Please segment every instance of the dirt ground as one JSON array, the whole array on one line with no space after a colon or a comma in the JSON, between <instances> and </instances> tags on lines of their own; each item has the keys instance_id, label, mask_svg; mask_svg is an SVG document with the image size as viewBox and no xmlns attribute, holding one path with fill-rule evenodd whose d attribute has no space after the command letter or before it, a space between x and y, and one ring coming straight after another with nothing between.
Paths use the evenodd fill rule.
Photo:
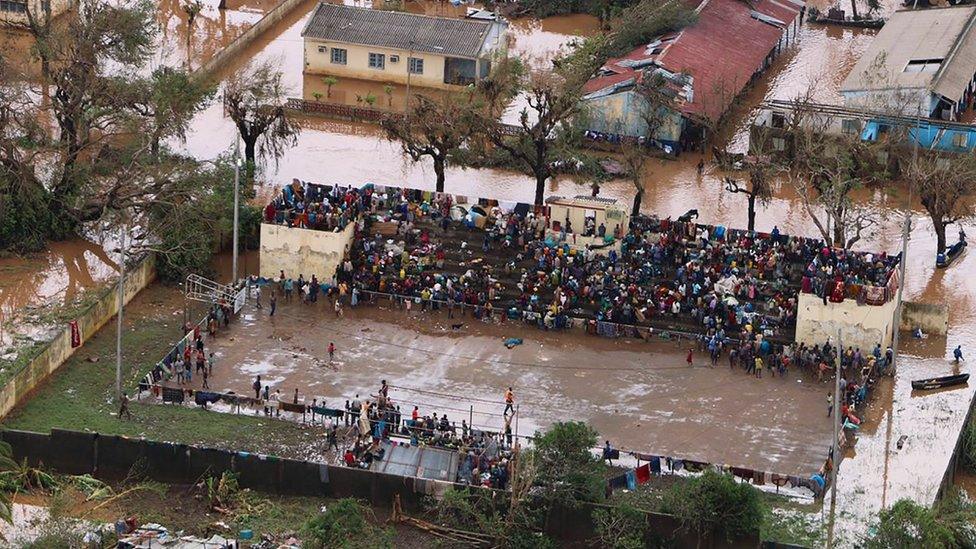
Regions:
<instances>
[{"instance_id":1,"label":"dirt ground","mask_svg":"<svg viewBox=\"0 0 976 549\"><path fill-rule=\"evenodd\" d=\"M696 350L693 368L684 363L690 342L627 339L611 340L583 334L579 329L564 333L544 332L520 323L489 325L469 317L448 319L446 314L396 309L387 301L347 311L339 320L325 300L311 306L279 302L276 314L270 318L267 296L260 311L249 301L241 320L219 335L213 345L217 358L211 389L249 394L256 375L291 402L296 388L302 401L316 400L342 409L346 400L377 393L383 378L393 387L390 395L408 417L414 405L421 414L445 413L459 425L470 417L475 428L503 429L503 391L512 385L519 410L512 428L523 437L556 421L581 420L592 425L617 448L789 474L807 474L821 466L830 442L830 422L826 416L825 395L829 388L804 375L791 373L785 378L754 379L740 370L731 370L724 357L714 369L708 366L708 356ZM502 343L505 337L523 338L525 343L508 350ZM336 358L330 365L326 346L335 342Z\"/></svg>"}]
</instances>

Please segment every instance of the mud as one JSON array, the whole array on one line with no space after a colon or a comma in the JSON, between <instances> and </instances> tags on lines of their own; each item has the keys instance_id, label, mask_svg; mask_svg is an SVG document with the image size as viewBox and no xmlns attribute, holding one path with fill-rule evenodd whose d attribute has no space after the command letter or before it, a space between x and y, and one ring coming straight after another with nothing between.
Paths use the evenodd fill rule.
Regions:
<instances>
[{"instance_id":1,"label":"mud","mask_svg":"<svg viewBox=\"0 0 976 549\"><path fill-rule=\"evenodd\" d=\"M338 321L325 300L314 306L281 303L274 317L268 317L267 296L260 312L250 304L242 321L217 337L217 365L211 389L249 394L256 374L290 401L296 388L304 401L324 400L332 407L343 408L345 400L376 393L383 378L394 386L391 396L407 414L417 405L421 414L445 413L457 423L472 416L475 427L501 431L504 388L514 386L519 406L517 435L530 435L556 421L585 420L616 445L625 449L792 474L805 474L821 465L829 440L830 426L823 403L825 387L803 376L756 380L722 362L714 369L707 367L705 355L696 352L696 365L689 369L684 360L689 342L607 340L579 333L547 333L520 324L488 325L469 317L449 319L445 315L395 309L384 299L375 306L350 310ZM504 337L524 337L525 343L510 350L502 344ZM330 365L326 348L331 341L337 346L335 361ZM460 331L450 328L454 323L464 323Z\"/></svg>"}]
</instances>

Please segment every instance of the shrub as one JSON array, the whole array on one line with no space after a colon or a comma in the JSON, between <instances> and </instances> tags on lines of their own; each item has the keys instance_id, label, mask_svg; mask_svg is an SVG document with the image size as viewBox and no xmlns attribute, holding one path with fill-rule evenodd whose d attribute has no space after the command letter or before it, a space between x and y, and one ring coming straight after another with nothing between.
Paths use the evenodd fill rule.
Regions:
<instances>
[{"instance_id":1,"label":"shrub","mask_svg":"<svg viewBox=\"0 0 976 549\"><path fill-rule=\"evenodd\" d=\"M723 536L728 542L753 534L759 534L764 516L764 507L759 491L748 484L737 483L733 477L708 470L702 476L675 484L665 493L662 506L664 512L675 516L686 530L694 531L700 538L704 536Z\"/></svg>"},{"instance_id":2,"label":"shrub","mask_svg":"<svg viewBox=\"0 0 976 549\"><path fill-rule=\"evenodd\" d=\"M303 547L314 549L373 549L393 547L393 529L377 526L371 510L353 498L343 498L328 506L326 511L308 520L302 528Z\"/></svg>"}]
</instances>

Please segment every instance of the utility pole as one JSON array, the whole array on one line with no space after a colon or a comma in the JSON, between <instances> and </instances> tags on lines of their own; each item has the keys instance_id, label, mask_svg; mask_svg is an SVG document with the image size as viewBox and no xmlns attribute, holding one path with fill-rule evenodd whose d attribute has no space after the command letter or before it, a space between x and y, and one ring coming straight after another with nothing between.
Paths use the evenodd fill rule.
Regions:
<instances>
[{"instance_id":1,"label":"utility pole","mask_svg":"<svg viewBox=\"0 0 976 549\"><path fill-rule=\"evenodd\" d=\"M117 287L117 296L118 306L117 319L116 364L116 402L121 402L122 392L122 339L124 299L125 293L124 289L126 261L126 235L128 228L126 225L121 232L121 259L119 265L119 279Z\"/></svg>"},{"instance_id":2,"label":"utility pole","mask_svg":"<svg viewBox=\"0 0 976 549\"><path fill-rule=\"evenodd\" d=\"M835 505L837 486L837 475L839 467L839 446L838 441L841 428L841 402L840 387L842 354L843 350L841 339L841 332L838 327L837 338L837 353L833 404L833 429L832 452L831 489L831 508Z\"/></svg>"},{"instance_id":3,"label":"utility pole","mask_svg":"<svg viewBox=\"0 0 976 549\"><path fill-rule=\"evenodd\" d=\"M409 46L407 64L407 72L406 93L404 109L404 115L407 116L409 111L409 107L411 84L411 62L414 44L414 40L409 40Z\"/></svg>"},{"instance_id":4,"label":"utility pole","mask_svg":"<svg viewBox=\"0 0 976 549\"><path fill-rule=\"evenodd\" d=\"M231 285L235 284L238 279L238 251L239 247L238 243L239 223L239 183L240 167L239 144L239 135L235 145L235 157L234 164L235 168L234 181L234 200L233 223L233 244L232 267L232 276Z\"/></svg>"}]
</instances>

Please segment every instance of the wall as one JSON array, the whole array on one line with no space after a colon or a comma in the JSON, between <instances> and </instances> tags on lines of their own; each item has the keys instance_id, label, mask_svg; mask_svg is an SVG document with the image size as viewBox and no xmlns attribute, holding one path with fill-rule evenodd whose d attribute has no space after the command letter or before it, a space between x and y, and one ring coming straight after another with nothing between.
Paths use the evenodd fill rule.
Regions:
<instances>
[{"instance_id":1,"label":"wall","mask_svg":"<svg viewBox=\"0 0 976 549\"><path fill-rule=\"evenodd\" d=\"M307 0L284 0L269 12L265 16L217 53L205 64L194 71L194 75L199 78L206 79L212 78L217 70L225 66L231 65L231 61L236 57L258 37L281 20L296 8L303 4Z\"/></svg>"},{"instance_id":2,"label":"wall","mask_svg":"<svg viewBox=\"0 0 976 549\"><path fill-rule=\"evenodd\" d=\"M432 494L456 485L446 482L430 481L340 466L180 444L94 433L53 429L49 434L10 430L0 432L1 439L11 445L15 459L19 462L26 459L29 465L68 474L92 474L100 479L115 480L126 478L136 466L152 480L176 484L192 484L207 476L218 476L227 469L238 474L241 487L273 493L339 498L354 497L375 506L389 508L398 495L404 510L416 512L424 510ZM570 544L592 539L596 533L592 513L605 505L585 504L575 508L552 506L546 507L546 533L558 540ZM679 522L672 516L647 512L647 546L690 547L697 541L693 535L681 531ZM702 547L759 547L758 535L729 544L723 539L706 540Z\"/></svg>"},{"instance_id":3,"label":"wall","mask_svg":"<svg viewBox=\"0 0 976 549\"><path fill-rule=\"evenodd\" d=\"M260 249L260 275L267 278L276 278L283 269L288 277L295 278L300 274L309 280L314 273L322 283L331 280L338 266L351 246L355 229L355 223L349 223L342 232L336 233L267 224L261 224Z\"/></svg>"},{"instance_id":4,"label":"wall","mask_svg":"<svg viewBox=\"0 0 976 549\"><path fill-rule=\"evenodd\" d=\"M408 77L408 56L424 60L423 74L410 74L410 84L425 87L447 89L456 87L444 83L445 56L421 52L414 52L354 44L347 44L304 39L305 73L333 75L340 79L349 78L406 84ZM386 54L385 70L370 68L368 64L369 52ZM331 63L331 50L334 46L347 50L347 61L345 65ZM398 55L400 59L397 63L390 63L390 55ZM319 52L320 46L325 51Z\"/></svg>"},{"instance_id":5,"label":"wall","mask_svg":"<svg viewBox=\"0 0 976 549\"><path fill-rule=\"evenodd\" d=\"M625 91L615 94L585 100L588 118L587 129L607 133L614 133L629 136L646 136L648 129L646 123L640 114L646 107L642 104L646 101L633 91ZM672 111L662 114L665 119L656 133L655 138L672 144L677 142L680 138L682 126L682 120L680 115Z\"/></svg>"},{"instance_id":6,"label":"wall","mask_svg":"<svg viewBox=\"0 0 976 549\"><path fill-rule=\"evenodd\" d=\"M920 326L924 332L933 335L946 336L948 328L948 308L946 304L917 303L905 301L903 305L900 327L901 330L911 331Z\"/></svg>"},{"instance_id":7,"label":"wall","mask_svg":"<svg viewBox=\"0 0 976 549\"><path fill-rule=\"evenodd\" d=\"M836 343L838 327L841 329L842 345L870 351L879 341L884 347L890 344L894 322L895 300L890 301L881 306L857 305L855 300L847 299L840 303L833 303L829 301L824 306L821 298L813 294L799 293L796 335L796 340L810 345L821 344L829 338L832 342Z\"/></svg>"},{"instance_id":8,"label":"wall","mask_svg":"<svg viewBox=\"0 0 976 549\"><path fill-rule=\"evenodd\" d=\"M8 413L49 375L58 369L76 350L71 345L70 327L66 326L63 330L49 342L37 356L0 389L0 418ZM105 290L98 300L76 319L78 323L83 343L92 336L108 321L115 316L118 309L117 283L110 288ZM155 255L149 255L133 269L126 273L124 293L124 301L127 303L156 278Z\"/></svg>"}]
</instances>

